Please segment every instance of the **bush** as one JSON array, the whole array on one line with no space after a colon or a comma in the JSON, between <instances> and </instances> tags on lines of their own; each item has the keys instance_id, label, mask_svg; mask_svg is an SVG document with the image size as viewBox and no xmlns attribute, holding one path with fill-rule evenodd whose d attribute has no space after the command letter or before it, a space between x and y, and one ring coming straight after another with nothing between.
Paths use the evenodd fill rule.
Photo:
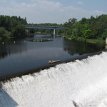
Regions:
<instances>
[{"instance_id":1,"label":"bush","mask_svg":"<svg viewBox=\"0 0 107 107\"><path fill-rule=\"evenodd\" d=\"M6 42L4 41L9 41L11 37L11 33L6 30L5 28L1 27L0 28L0 41Z\"/></svg>"},{"instance_id":2,"label":"bush","mask_svg":"<svg viewBox=\"0 0 107 107\"><path fill-rule=\"evenodd\" d=\"M24 25L18 24L20 25L18 25L14 28L12 32L13 38L18 39L20 39L26 37L26 33Z\"/></svg>"}]
</instances>

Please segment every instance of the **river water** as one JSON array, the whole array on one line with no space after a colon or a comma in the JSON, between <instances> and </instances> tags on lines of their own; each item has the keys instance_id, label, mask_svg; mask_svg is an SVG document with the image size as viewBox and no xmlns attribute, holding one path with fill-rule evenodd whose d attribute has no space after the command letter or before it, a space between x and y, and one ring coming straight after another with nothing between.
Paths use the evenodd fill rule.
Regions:
<instances>
[{"instance_id":1,"label":"river water","mask_svg":"<svg viewBox=\"0 0 107 107\"><path fill-rule=\"evenodd\" d=\"M1 83L0 94L0 107L107 107L107 52L103 52L102 54L93 56L94 57L88 57L87 59L81 60L82 61L76 60L77 61L58 65L49 69L42 70L41 72L30 75L23 76L19 78L19 77L12 79L11 80L4 83Z\"/></svg>"},{"instance_id":2,"label":"river water","mask_svg":"<svg viewBox=\"0 0 107 107\"><path fill-rule=\"evenodd\" d=\"M48 69L42 70L39 72L33 73L28 75L24 75L20 77L13 78L10 80L4 82L0 81L0 107L107 107L107 56L107 52L102 52L101 54L89 57L86 59L81 60L77 60L73 62L72 61L70 62L57 65ZM103 50L103 47L95 46L91 44L86 44L78 42L73 42L65 40L61 37L57 37L50 41L46 42L32 42L32 38L28 38L24 40L19 41L12 43L9 45L2 45L0 55L1 55L0 64L0 73L1 77L3 76L15 74L19 72L25 72L28 70L34 69L38 67L41 67L48 64L48 60L52 59L55 60L61 60L65 61L65 60L74 58L84 54L91 53Z\"/></svg>"},{"instance_id":3,"label":"river water","mask_svg":"<svg viewBox=\"0 0 107 107\"><path fill-rule=\"evenodd\" d=\"M19 73L27 72L31 70L34 70L41 67L46 66L48 65L48 61L51 60L58 60L63 61L75 58L81 55L88 54L86 53L91 53L103 50L105 48L95 45L89 44L85 44L80 42L72 41L73 42L63 39L65 38L60 37L52 38L48 36L41 35L37 35L33 38L29 38L22 40L16 41L7 45L0 45L0 78L9 77L7 76L15 75ZM51 39L51 41L40 42L32 42L31 40L35 38L43 38L43 37L47 38L46 37Z\"/></svg>"}]
</instances>

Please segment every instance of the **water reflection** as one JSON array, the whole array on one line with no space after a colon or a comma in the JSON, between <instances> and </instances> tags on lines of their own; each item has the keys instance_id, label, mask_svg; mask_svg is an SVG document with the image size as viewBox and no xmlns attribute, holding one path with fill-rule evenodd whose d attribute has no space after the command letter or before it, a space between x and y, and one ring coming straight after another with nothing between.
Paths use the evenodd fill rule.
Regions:
<instances>
[{"instance_id":1,"label":"water reflection","mask_svg":"<svg viewBox=\"0 0 107 107\"><path fill-rule=\"evenodd\" d=\"M74 41L64 40L63 43L64 51L66 51L71 55L77 54L81 55L87 53L91 53L100 51L104 49L104 46L101 46L90 44L87 43Z\"/></svg>"},{"instance_id":2,"label":"water reflection","mask_svg":"<svg viewBox=\"0 0 107 107\"><path fill-rule=\"evenodd\" d=\"M29 39L24 40L20 41L16 41L14 45L14 43L12 43L8 45L0 45L0 59L2 59L6 57L7 56L9 56L15 54L20 54L27 51L34 49L34 50L39 49L43 49L43 51L46 47L47 49L50 48L61 48L63 49L63 52L66 52L71 55L78 54L80 55L86 53L90 53L102 50L104 49L103 45L102 47L96 46L98 45L86 44L87 43L73 41L65 40L62 38L58 38L53 41L49 41L49 42L47 41L46 43L34 42L29 41ZM39 38L41 37L37 36L35 37ZM56 49L56 53L59 51ZM49 39L49 36L48 37Z\"/></svg>"},{"instance_id":3,"label":"water reflection","mask_svg":"<svg viewBox=\"0 0 107 107\"><path fill-rule=\"evenodd\" d=\"M2 59L6 57L7 56L11 56L9 55L21 53L25 51L27 51L27 43L23 41L17 41L14 43L4 45L0 45L0 59Z\"/></svg>"},{"instance_id":4,"label":"water reflection","mask_svg":"<svg viewBox=\"0 0 107 107\"><path fill-rule=\"evenodd\" d=\"M16 75L16 74L25 72L48 65L48 61L51 60L57 60L64 61L70 59L71 59L80 55L83 54L99 51L103 49L103 47L95 46L91 44L86 44L79 42L64 40L63 38L59 37L56 38L52 40L54 41L42 42L33 42L29 41L29 39L22 40L20 41L16 41L16 44L12 43L8 45L1 45L0 48L0 78L7 76L14 75L12 74Z\"/></svg>"},{"instance_id":5,"label":"water reflection","mask_svg":"<svg viewBox=\"0 0 107 107\"><path fill-rule=\"evenodd\" d=\"M2 45L0 47L0 59L6 57L8 54L6 50L6 47Z\"/></svg>"}]
</instances>

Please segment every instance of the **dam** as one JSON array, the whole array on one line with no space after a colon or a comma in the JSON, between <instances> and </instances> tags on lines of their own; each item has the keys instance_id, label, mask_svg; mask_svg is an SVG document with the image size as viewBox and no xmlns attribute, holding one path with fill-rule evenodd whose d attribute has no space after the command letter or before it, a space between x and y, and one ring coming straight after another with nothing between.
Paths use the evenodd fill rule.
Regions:
<instances>
[{"instance_id":1,"label":"dam","mask_svg":"<svg viewBox=\"0 0 107 107\"><path fill-rule=\"evenodd\" d=\"M31 74L20 77L17 77L7 81L3 82L0 83L0 107L107 107L107 57L107 52L103 52L99 55L95 55L82 60L77 60L73 62L70 62L57 65L48 69L43 70L38 73Z\"/></svg>"}]
</instances>

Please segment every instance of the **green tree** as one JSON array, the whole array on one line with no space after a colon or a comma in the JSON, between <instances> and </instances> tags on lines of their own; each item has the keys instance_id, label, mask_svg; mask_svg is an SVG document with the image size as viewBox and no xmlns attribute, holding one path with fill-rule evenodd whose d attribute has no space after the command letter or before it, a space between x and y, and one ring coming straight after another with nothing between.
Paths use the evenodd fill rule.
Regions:
<instances>
[{"instance_id":1,"label":"green tree","mask_svg":"<svg viewBox=\"0 0 107 107\"><path fill-rule=\"evenodd\" d=\"M102 35L102 38L105 39L107 38L107 29L105 29Z\"/></svg>"},{"instance_id":2,"label":"green tree","mask_svg":"<svg viewBox=\"0 0 107 107\"><path fill-rule=\"evenodd\" d=\"M5 28L1 27L0 28L0 41L6 42L6 41L10 40L11 36L11 33L6 30Z\"/></svg>"},{"instance_id":3,"label":"green tree","mask_svg":"<svg viewBox=\"0 0 107 107\"><path fill-rule=\"evenodd\" d=\"M73 38L77 39L79 38L83 38L85 41L88 37L88 39L104 39L106 38L107 28L107 15L99 15L101 16L97 16L95 17L91 16L91 17L87 19L88 18L82 18L82 19L78 21L76 20L77 21L72 21L72 19L69 19L68 22L67 22L64 24L66 29L65 29L67 33L68 36L67 37L72 39Z\"/></svg>"},{"instance_id":4,"label":"green tree","mask_svg":"<svg viewBox=\"0 0 107 107\"><path fill-rule=\"evenodd\" d=\"M26 31L24 25L18 24L20 25L18 25L14 28L12 32L13 38L18 39L20 39L26 37L27 33L26 35Z\"/></svg>"},{"instance_id":5,"label":"green tree","mask_svg":"<svg viewBox=\"0 0 107 107\"><path fill-rule=\"evenodd\" d=\"M83 24L82 29L82 36L86 42L87 38L90 38L91 31L88 24Z\"/></svg>"}]
</instances>

